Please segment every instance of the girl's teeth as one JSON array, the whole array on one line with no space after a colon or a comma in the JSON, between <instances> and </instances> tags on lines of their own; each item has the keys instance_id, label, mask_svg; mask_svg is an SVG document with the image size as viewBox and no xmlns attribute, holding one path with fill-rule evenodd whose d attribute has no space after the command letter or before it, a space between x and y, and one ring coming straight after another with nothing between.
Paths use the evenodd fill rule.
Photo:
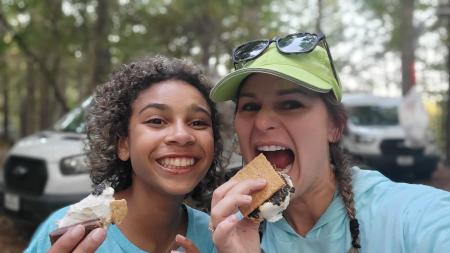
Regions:
<instances>
[{"instance_id":1,"label":"girl's teeth","mask_svg":"<svg viewBox=\"0 0 450 253\"><path fill-rule=\"evenodd\" d=\"M257 150L260 151L271 151L286 150L287 148L280 146L272 145L268 145L270 146L261 146L257 147Z\"/></svg>"},{"instance_id":2,"label":"girl's teeth","mask_svg":"<svg viewBox=\"0 0 450 253\"><path fill-rule=\"evenodd\" d=\"M183 167L192 166L194 163L194 159L192 158L163 158L160 163L165 167L171 166L178 167Z\"/></svg>"}]
</instances>

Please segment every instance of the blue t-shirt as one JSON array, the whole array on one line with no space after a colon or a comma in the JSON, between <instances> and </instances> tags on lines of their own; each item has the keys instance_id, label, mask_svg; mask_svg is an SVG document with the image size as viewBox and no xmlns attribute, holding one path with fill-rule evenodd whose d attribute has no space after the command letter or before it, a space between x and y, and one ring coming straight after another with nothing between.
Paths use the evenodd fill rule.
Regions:
<instances>
[{"instance_id":1,"label":"blue t-shirt","mask_svg":"<svg viewBox=\"0 0 450 253\"><path fill-rule=\"evenodd\" d=\"M213 252L213 244L210 233L208 229L209 216L205 213L187 206L186 207L188 218L187 237L196 245L201 252ZM27 253L47 252L50 247L49 233L56 228L56 221L62 218L67 211L68 207L65 207L52 214L47 220L43 222L35 233L30 243L25 251ZM119 252L134 252L143 253L146 252L136 246L128 240L118 227L114 225L110 225L107 231L107 235L105 240L96 252L104 253Z\"/></svg>"},{"instance_id":2,"label":"blue t-shirt","mask_svg":"<svg viewBox=\"0 0 450 253\"><path fill-rule=\"evenodd\" d=\"M359 236L361 246L360 253L450 253L450 192L444 191L426 186L392 182L377 171L368 171L353 167L353 183L356 207L356 215L360 225L360 232ZM274 223L265 222L263 229L262 248L268 253L301 252L327 252L346 253L351 247L351 236L349 228L349 219L346 213L341 197L336 193L329 206L311 230L304 236L298 235L284 218Z\"/></svg>"}]
</instances>

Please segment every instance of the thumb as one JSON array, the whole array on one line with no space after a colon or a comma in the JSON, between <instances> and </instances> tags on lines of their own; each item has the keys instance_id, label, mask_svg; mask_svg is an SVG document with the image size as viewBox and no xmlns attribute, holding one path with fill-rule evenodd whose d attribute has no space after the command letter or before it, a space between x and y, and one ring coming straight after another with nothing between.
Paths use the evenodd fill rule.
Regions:
<instances>
[{"instance_id":1,"label":"thumb","mask_svg":"<svg viewBox=\"0 0 450 253\"><path fill-rule=\"evenodd\" d=\"M175 240L176 244L184 249L186 253L200 253L199 249L196 246L192 241L185 237L179 234L177 236L176 234ZM179 252L177 251L171 251L174 252Z\"/></svg>"}]
</instances>

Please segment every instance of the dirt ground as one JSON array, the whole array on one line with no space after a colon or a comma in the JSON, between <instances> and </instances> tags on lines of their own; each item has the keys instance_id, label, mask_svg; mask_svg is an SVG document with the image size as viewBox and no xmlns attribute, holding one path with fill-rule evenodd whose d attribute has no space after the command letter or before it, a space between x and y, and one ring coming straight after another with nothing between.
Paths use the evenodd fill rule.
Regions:
<instances>
[{"instance_id":1,"label":"dirt ground","mask_svg":"<svg viewBox=\"0 0 450 253\"><path fill-rule=\"evenodd\" d=\"M0 251L4 253L11 253L22 252L28 243L31 235L35 227L31 224L23 223L16 223L11 220L7 215L0 211ZM450 191L450 168L440 165L429 180L424 180L413 182L433 186L445 190ZM5 151L6 147L1 145L0 146L0 164L2 164L3 158Z\"/></svg>"}]
</instances>

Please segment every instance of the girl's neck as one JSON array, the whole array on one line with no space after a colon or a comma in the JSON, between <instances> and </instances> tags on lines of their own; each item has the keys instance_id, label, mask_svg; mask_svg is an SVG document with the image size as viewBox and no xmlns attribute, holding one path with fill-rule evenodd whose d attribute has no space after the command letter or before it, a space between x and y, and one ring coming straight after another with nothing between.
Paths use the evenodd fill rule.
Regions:
<instances>
[{"instance_id":1,"label":"girl's neck","mask_svg":"<svg viewBox=\"0 0 450 253\"><path fill-rule=\"evenodd\" d=\"M119 227L122 232L127 238L130 241L138 247L146 251L155 252L168 252L176 246L173 244L176 234L181 234L185 235L187 230L187 214L182 206L183 196L171 196L159 194L148 189L143 189L134 183L126 190L116 193L116 198L126 198L128 207L128 213L123 222Z\"/></svg>"}]
</instances>

